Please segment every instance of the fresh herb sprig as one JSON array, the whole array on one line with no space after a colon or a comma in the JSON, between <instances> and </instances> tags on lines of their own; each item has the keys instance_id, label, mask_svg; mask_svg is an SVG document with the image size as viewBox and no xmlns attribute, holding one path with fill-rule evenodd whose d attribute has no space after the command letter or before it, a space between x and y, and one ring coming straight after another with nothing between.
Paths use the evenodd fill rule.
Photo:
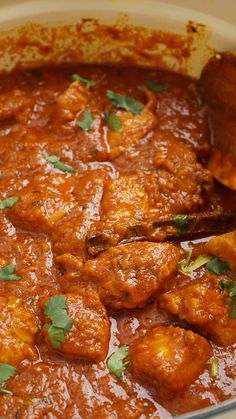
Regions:
<instances>
[{"instance_id":1,"label":"fresh herb sprig","mask_svg":"<svg viewBox=\"0 0 236 419\"><path fill-rule=\"evenodd\" d=\"M63 172L66 172L71 173L75 170L69 165L65 164L60 161L60 157L59 157L55 155L47 155L46 154L45 159L48 163L50 163L57 169Z\"/></svg>"},{"instance_id":2,"label":"fresh herb sprig","mask_svg":"<svg viewBox=\"0 0 236 419\"><path fill-rule=\"evenodd\" d=\"M0 201L0 210L2 210L6 208L12 208L19 199L19 197L15 196L11 196L9 197L4 199Z\"/></svg>"},{"instance_id":3,"label":"fresh herb sprig","mask_svg":"<svg viewBox=\"0 0 236 419\"><path fill-rule=\"evenodd\" d=\"M13 366L9 364L4 363L0 363L0 385L2 386L2 384L6 382L8 379L14 375L16 371L16 367ZM13 393L11 391L4 388L3 387L0 387L0 393L2 394L9 395L13 395Z\"/></svg>"},{"instance_id":4,"label":"fresh herb sprig","mask_svg":"<svg viewBox=\"0 0 236 419\"><path fill-rule=\"evenodd\" d=\"M104 113L103 114L108 126L115 132L117 132L121 131L122 127L122 125L119 117L115 114L109 111L104 111Z\"/></svg>"},{"instance_id":5,"label":"fresh herb sprig","mask_svg":"<svg viewBox=\"0 0 236 419\"><path fill-rule=\"evenodd\" d=\"M172 215L172 220L174 224L177 228L180 235L186 234L188 232L189 224L189 216L184 214L174 214L176 215Z\"/></svg>"},{"instance_id":6,"label":"fresh herb sprig","mask_svg":"<svg viewBox=\"0 0 236 419\"><path fill-rule=\"evenodd\" d=\"M120 379L123 380L123 374L129 364L129 361L124 359L126 359L128 355L128 346L121 346L121 347L117 349L117 351L112 354L109 358L107 363L108 369Z\"/></svg>"},{"instance_id":7,"label":"fresh herb sprig","mask_svg":"<svg viewBox=\"0 0 236 419\"><path fill-rule=\"evenodd\" d=\"M139 114L143 110L144 106L143 104L135 100L132 96L122 95L110 90L107 90L107 95L112 105L119 109L124 109L134 114L135 115Z\"/></svg>"},{"instance_id":8,"label":"fresh herb sprig","mask_svg":"<svg viewBox=\"0 0 236 419\"><path fill-rule=\"evenodd\" d=\"M5 266L0 269L0 280L4 280L11 281L17 280L17 282L20 278L20 276L16 275L15 272L16 265L13 263L10 264Z\"/></svg>"},{"instance_id":9,"label":"fresh herb sprig","mask_svg":"<svg viewBox=\"0 0 236 419\"><path fill-rule=\"evenodd\" d=\"M76 124L78 126L85 131L86 131L90 130L93 122L92 112L90 111L85 111L81 114L83 115L83 119L81 121L77 121Z\"/></svg>"},{"instance_id":10,"label":"fresh herb sprig","mask_svg":"<svg viewBox=\"0 0 236 419\"><path fill-rule=\"evenodd\" d=\"M51 344L53 348L60 349L62 344L65 339L65 334L70 331L73 325L73 322L71 318L68 314L66 303L66 299L65 295L56 295L48 300L45 305L44 312L45 316L46 316L51 320L52 324L48 327L47 327L49 339Z\"/></svg>"},{"instance_id":11,"label":"fresh herb sprig","mask_svg":"<svg viewBox=\"0 0 236 419\"><path fill-rule=\"evenodd\" d=\"M190 249L188 253L188 257L179 262L179 271L184 274L187 275L191 274L196 270L205 265L210 261L211 257L212 256L206 255L202 255L198 256L195 260L190 263L190 261L192 253L192 249Z\"/></svg>"},{"instance_id":12,"label":"fresh herb sprig","mask_svg":"<svg viewBox=\"0 0 236 419\"><path fill-rule=\"evenodd\" d=\"M88 89L92 88L92 87L96 86L97 82L83 78L83 77L76 73L75 73L71 75L71 79L74 83L74 81L79 81Z\"/></svg>"},{"instance_id":13,"label":"fresh herb sprig","mask_svg":"<svg viewBox=\"0 0 236 419\"><path fill-rule=\"evenodd\" d=\"M229 271L229 269L230 269L228 264L217 257L212 257L208 263L207 263L206 267L208 271L213 273L217 275L218 276L225 273Z\"/></svg>"},{"instance_id":14,"label":"fresh herb sprig","mask_svg":"<svg viewBox=\"0 0 236 419\"><path fill-rule=\"evenodd\" d=\"M151 90L155 92L162 92L167 90L168 88L169 87L165 84L161 83L156 83L151 80L147 80L146 82L146 86Z\"/></svg>"}]
</instances>

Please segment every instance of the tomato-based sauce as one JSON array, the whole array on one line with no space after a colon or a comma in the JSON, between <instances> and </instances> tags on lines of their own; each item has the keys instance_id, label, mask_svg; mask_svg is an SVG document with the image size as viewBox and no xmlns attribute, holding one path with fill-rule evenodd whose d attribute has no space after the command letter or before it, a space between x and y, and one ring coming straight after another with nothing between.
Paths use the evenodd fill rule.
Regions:
<instances>
[{"instance_id":1,"label":"tomato-based sauce","mask_svg":"<svg viewBox=\"0 0 236 419\"><path fill-rule=\"evenodd\" d=\"M198 83L191 79L171 72L125 67L93 66L61 66L3 75L0 80L0 311L0 416L11 418L164 418L216 404L236 395L235 330L234 258L236 250L236 237L222 235L221 242L211 242L211 237L236 227L220 221L224 214L232 214L236 207L236 194L215 182L206 166L211 146L208 109L202 97ZM109 359L119 348L123 348L122 371L117 370ZM193 261L203 256L205 262L191 270ZM7 365L7 375L2 375L1 365ZM198 219L198 231L194 226L194 218Z\"/></svg>"}]
</instances>

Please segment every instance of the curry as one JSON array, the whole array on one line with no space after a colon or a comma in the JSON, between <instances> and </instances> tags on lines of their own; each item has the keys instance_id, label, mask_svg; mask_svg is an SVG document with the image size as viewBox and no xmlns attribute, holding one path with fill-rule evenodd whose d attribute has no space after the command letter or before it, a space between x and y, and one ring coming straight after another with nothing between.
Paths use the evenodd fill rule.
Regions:
<instances>
[{"instance_id":1,"label":"curry","mask_svg":"<svg viewBox=\"0 0 236 419\"><path fill-rule=\"evenodd\" d=\"M236 307L236 273L235 192L216 182L207 168L207 160L212 147L208 108L199 83L187 77L163 70L90 65L51 67L2 75L0 81L0 232L0 416L10 418L142 418L167 417L212 405L236 395L235 379Z\"/></svg>"}]
</instances>

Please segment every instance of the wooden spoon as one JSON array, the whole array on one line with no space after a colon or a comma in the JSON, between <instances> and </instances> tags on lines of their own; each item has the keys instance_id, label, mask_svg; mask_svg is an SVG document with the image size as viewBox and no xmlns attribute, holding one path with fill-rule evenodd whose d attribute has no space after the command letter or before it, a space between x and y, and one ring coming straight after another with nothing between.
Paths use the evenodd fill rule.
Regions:
<instances>
[{"instance_id":1,"label":"wooden spoon","mask_svg":"<svg viewBox=\"0 0 236 419\"><path fill-rule=\"evenodd\" d=\"M230 52L224 52L226 53L218 54L210 60L204 68L201 75L200 82L204 98L209 107L210 117L210 121L212 126L213 142L213 146L209 161L208 167L215 179L232 189L236 191L236 53Z\"/></svg>"}]
</instances>

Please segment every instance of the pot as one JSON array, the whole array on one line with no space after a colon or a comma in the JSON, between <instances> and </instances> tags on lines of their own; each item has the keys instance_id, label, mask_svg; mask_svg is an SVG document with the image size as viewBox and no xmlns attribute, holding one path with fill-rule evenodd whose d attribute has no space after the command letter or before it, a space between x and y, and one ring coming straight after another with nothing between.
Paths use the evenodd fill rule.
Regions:
<instances>
[{"instance_id":1,"label":"pot","mask_svg":"<svg viewBox=\"0 0 236 419\"><path fill-rule=\"evenodd\" d=\"M165 2L150 0L143 1L139 0L89 0L82 2L75 0L62 1L58 0L8 1L1 2L0 15L0 72L9 71L15 67L27 69L51 63L74 62L90 63L94 62L99 63L104 62L112 64L118 63L154 67L160 67L172 70L197 78L208 59L218 51L234 49L236 44L236 25L196 10L181 7ZM235 417L236 407L236 398L212 407L177 417L182 418L196 418L216 417L228 419Z\"/></svg>"}]
</instances>

